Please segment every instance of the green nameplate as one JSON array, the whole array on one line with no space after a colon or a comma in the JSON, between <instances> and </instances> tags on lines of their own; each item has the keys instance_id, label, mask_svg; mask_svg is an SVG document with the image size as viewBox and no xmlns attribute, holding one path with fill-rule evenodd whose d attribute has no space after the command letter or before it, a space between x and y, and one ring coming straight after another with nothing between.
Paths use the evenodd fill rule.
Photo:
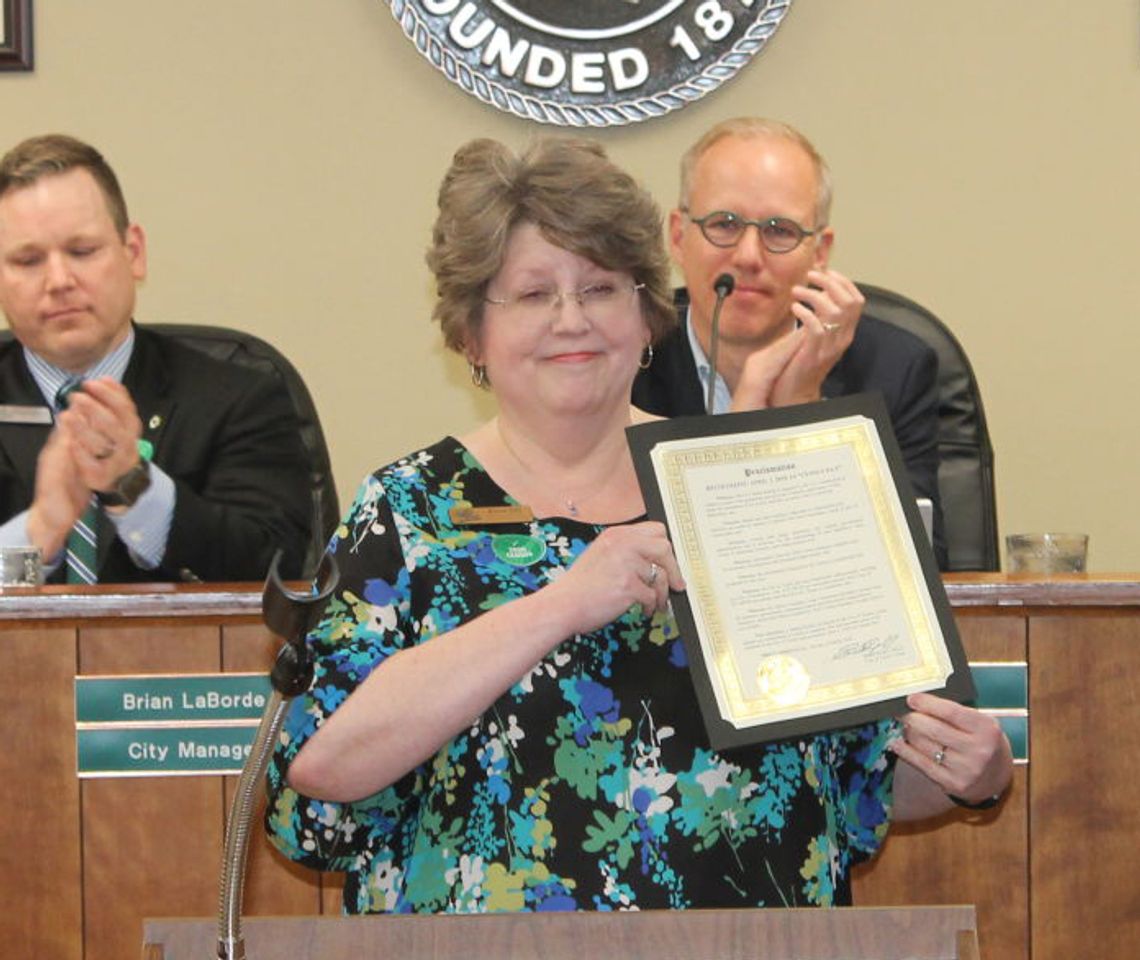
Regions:
<instances>
[{"instance_id":1,"label":"green nameplate","mask_svg":"<svg viewBox=\"0 0 1140 960\"><path fill-rule=\"evenodd\" d=\"M256 730L273 692L266 674L208 674L111 676L80 676L74 681L77 731L77 765L79 777L113 777L238 774L256 736Z\"/></svg>"},{"instance_id":2,"label":"green nameplate","mask_svg":"<svg viewBox=\"0 0 1140 960\"><path fill-rule=\"evenodd\" d=\"M975 704L979 709L996 710L1026 709L1028 704L1027 673L1027 664L1014 662L1004 663L982 662L970 664L977 693Z\"/></svg>"},{"instance_id":3,"label":"green nameplate","mask_svg":"<svg viewBox=\"0 0 1140 960\"><path fill-rule=\"evenodd\" d=\"M76 723L136 723L259 720L272 693L266 674L234 674L164 675L97 677L76 677Z\"/></svg>"},{"instance_id":4,"label":"green nameplate","mask_svg":"<svg viewBox=\"0 0 1140 960\"><path fill-rule=\"evenodd\" d=\"M1029 758L1029 742L1028 715L998 715L996 718L1004 731L1010 742L1013 758L1017 762L1027 762Z\"/></svg>"},{"instance_id":5,"label":"green nameplate","mask_svg":"<svg viewBox=\"0 0 1140 960\"><path fill-rule=\"evenodd\" d=\"M1010 741L1013 757L1016 762L1029 762L1029 734L1027 665L1023 662L971 662L971 670L978 696L973 705L984 712L994 715Z\"/></svg>"},{"instance_id":6,"label":"green nameplate","mask_svg":"<svg viewBox=\"0 0 1140 960\"><path fill-rule=\"evenodd\" d=\"M91 777L237 774L241 769L272 691L266 674L204 674L196 675L159 676L76 677L77 756L79 777ZM977 706L996 716L1011 743L1015 760L1028 761L1027 665L983 663L971 665L978 692Z\"/></svg>"},{"instance_id":7,"label":"green nameplate","mask_svg":"<svg viewBox=\"0 0 1140 960\"><path fill-rule=\"evenodd\" d=\"M214 726L110 727L80 728L77 732L78 775L82 778L238 774L250 750L256 733L256 726Z\"/></svg>"}]
</instances>

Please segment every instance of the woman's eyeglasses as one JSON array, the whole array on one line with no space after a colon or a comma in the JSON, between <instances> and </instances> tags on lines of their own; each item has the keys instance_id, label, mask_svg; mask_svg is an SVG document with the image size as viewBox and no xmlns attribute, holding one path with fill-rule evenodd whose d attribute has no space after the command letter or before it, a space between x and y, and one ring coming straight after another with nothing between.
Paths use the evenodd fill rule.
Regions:
<instances>
[{"instance_id":1,"label":"woman's eyeglasses","mask_svg":"<svg viewBox=\"0 0 1140 960\"><path fill-rule=\"evenodd\" d=\"M525 319L548 320L558 312L566 298L574 300L585 315L594 320L603 321L628 307L632 295L643 289L645 284L620 284L604 282L589 285L577 290L565 291L549 288L533 288L510 294L502 298L484 298L487 303L503 306Z\"/></svg>"}]
</instances>

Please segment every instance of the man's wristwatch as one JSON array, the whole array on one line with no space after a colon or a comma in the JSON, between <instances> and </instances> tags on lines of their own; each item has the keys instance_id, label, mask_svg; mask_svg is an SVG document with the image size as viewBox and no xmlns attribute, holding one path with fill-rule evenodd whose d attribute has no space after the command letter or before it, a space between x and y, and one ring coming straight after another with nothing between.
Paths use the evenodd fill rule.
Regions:
<instances>
[{"instance_id":1,"label":"man's wristwatch","mask_svg":"<svg viewBox=\"0 0 1140 960\"><path fill-rule=\"evenodd\" d=\"M149 487L151 483L149 464L148 459L140 458L139 463L126 473L117 479L111 491L96 491L96 497L100 505L104 507L132 507Z\"/></svg>"}]
</instances>

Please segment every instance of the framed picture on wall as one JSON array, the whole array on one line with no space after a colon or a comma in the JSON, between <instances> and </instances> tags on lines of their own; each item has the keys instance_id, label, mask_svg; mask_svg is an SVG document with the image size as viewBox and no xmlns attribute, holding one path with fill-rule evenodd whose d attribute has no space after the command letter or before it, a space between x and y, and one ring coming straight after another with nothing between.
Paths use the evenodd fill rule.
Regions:
<instances>
[{"instance_id":1,"label":"framed picture on wall","mask_svg":"<svg viewBox=\"0 0 1140 960\"><path fill-rule=\"evenodd\" d=\"M32 0L0 0L0 71L30 71L33 66L32 22Z\"/></svg>"}]
</instances>

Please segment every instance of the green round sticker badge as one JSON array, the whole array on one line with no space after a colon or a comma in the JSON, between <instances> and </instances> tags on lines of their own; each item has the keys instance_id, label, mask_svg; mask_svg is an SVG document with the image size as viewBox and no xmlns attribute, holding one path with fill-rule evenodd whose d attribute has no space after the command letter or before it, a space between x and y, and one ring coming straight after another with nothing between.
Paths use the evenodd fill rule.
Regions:
<instances>
[{"instance_id":1,"label":"green round sticker badge","mask_svg":"<svg viewBox=\"0 0 1140 960\"><path fill-rule=\"evenodd\" d=\"M494 554L501 560L509 564L520 567L533 565L544 557L546 550L545 542L537 537L521 534L499 534L493 536L492 547Z\"/></svg>"}]
</instances>

